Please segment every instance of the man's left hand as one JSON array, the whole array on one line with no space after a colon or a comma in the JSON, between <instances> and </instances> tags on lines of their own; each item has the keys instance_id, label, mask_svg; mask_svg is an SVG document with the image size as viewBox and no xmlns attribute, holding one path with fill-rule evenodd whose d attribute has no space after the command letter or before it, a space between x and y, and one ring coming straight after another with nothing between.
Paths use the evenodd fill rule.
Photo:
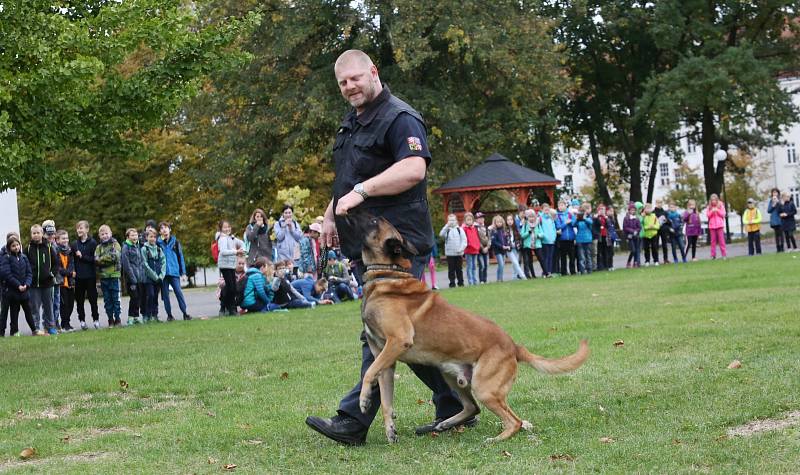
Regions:
<instances>
[{"instance_id":1,"label":"man's left hand","mask_svg":"<svg viewBox=\"0 0 800 475\"><path fill-rule=\"evenodd\" d=\"M358 193L351 191L339 199L336 207L335 214L341 216L347 215L348 211L358 206L364 202L364 198Z\"/></svg>"}]
</instances>

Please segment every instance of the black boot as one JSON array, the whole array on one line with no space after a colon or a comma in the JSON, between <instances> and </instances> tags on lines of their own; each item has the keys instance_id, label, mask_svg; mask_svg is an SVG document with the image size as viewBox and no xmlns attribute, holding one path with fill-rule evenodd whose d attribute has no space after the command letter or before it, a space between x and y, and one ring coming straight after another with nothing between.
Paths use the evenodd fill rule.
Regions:
<instances>
[{"instance_id":1,"label":"black boot","mask_svg":"<svg viewBox=\"0 0 800 475\"><path fill-rule=\"evenodd\" d=\"M316 431L330 439L345 445L361 445L365 444L368 427L364 427L357 419L344 415L337 415L329 419L312 416L307 417L306 424Z\"/></svg>"}]
</instances>

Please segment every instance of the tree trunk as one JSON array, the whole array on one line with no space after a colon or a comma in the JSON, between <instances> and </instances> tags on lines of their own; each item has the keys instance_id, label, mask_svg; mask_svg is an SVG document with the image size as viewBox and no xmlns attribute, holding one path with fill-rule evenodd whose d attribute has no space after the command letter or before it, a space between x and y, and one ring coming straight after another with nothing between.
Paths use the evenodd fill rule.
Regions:
<instances>
[{"instance_id":1,"label":"tree trunk","mask_svg":"<svg viewBox=\"0 0 800 475\"><path fill-rule=\"evenodd\" d=\"M601 166L594 130L590 129L588 133L590 149L590 153L592 158L592 165L595 175L599 196L601 202L611 206L612 202L608 188L606 179Z\"/></svg>"},{"instance_id":2,"label":"tree trunk","mask_svg":"<svg viewBox=\"0 0 800 475\"><path fill-rule=\"evenodd\" d=\"M658 167L658 161L660 153L661 145L661 141L658 137L656 139L653 152L651 162L650 173L648 179L647 202L652 204L656 178Z\"/></svg>"},{"instance_id":3,"label":"tree trunk","mask_svg":"<svg viewBox=\"0 0 800 475\"><path fill-rule=\"evenodd\" d=\"M638 201L642 201L641 180L641 152L642 151L636 149L626 153L626 162L628 165L630 176L630 191L629 193L630 201L634 202Z\"/></svg>"},{"instance_id":4,"label":"tree trunk","mask_svg":"<svg viewBox=\"0 0 800 475\"><path fill-rule=\"evenodd\" d=\"M719 195L721 191L721 181L716 169L714 158L714 148L716 137L716 130L713 113L708 107L704 107L702 115L702 144L703 162L704 180L707 200L711 194L715 193Z\"/></svg>"}]
</instances>

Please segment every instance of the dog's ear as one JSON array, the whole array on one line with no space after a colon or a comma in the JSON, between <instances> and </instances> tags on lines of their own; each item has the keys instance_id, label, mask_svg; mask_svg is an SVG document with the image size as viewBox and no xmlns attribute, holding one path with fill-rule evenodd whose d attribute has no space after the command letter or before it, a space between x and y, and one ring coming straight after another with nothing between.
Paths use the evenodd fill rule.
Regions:
<instances>
[{"instance_id":1,"label":"dog's ear","mask_svg":"<svg viewBox=\"0 0 800 475\"><path fill-rule=\"evenodd\" d=\"M385 241L384 246L384 251L388 256L395 257L400 256L411 259L410 258L417 255L418 253L417 249L408 241L394 238L390 238Z\"/></svg>"}]
</instances>

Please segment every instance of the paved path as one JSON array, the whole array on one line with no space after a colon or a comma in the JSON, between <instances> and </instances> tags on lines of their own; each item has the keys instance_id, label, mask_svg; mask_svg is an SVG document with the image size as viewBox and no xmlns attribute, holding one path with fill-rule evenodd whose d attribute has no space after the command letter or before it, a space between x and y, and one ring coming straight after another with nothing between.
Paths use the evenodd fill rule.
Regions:
<instances>
[{"instance_id":1,"label":"paved path","mask_svg":"<svg viewBox=\"0 0 800 475\"><path fill-rule=\"evenodd\" d=\"M202 288L184 289L184 294L186 299L189 312L193 317L197 318L206 316L211 317L217 317L219 310L219 303L215 295L215 287L200 287ZM735 257L747 255L747 243L735 243L728 246L728 257ZM448 287L447 268L442 264L436 274L436 285L443 289ZM615 267L624 271L627 252L619 251L615 254ZM98 302L101 328L107 327L107 321L101 297ZM710 258L710 247L702 246L697 249L697 257L702 260ZM762 248L765 253L775 252L774 241L762 240ZM128 297L123 297L121 305L123 325L126 321L128 302ZM512 280L512 266L507 262L504 269L504 281ZM489 282L496 282L496 266L491 264L488 274ZM171 295L172 307L176 316L180 321L180 313L175 297ZM20 314L20 325L21 333L29 336L30 332ZM79 328L79 322L77 318L77 314L73 312L71 324L74 328ZM163 304L159 304L160 318L165 319ZM541 270L538 263L534 263L535 270L539 276ZM86 306L87 316L89 313L88 302ZM210 276L208 281L213 281ZM180 324L177 320L174 324ZM425 277L429 278L429 274Z\"/></svg>"}]
</instances>

